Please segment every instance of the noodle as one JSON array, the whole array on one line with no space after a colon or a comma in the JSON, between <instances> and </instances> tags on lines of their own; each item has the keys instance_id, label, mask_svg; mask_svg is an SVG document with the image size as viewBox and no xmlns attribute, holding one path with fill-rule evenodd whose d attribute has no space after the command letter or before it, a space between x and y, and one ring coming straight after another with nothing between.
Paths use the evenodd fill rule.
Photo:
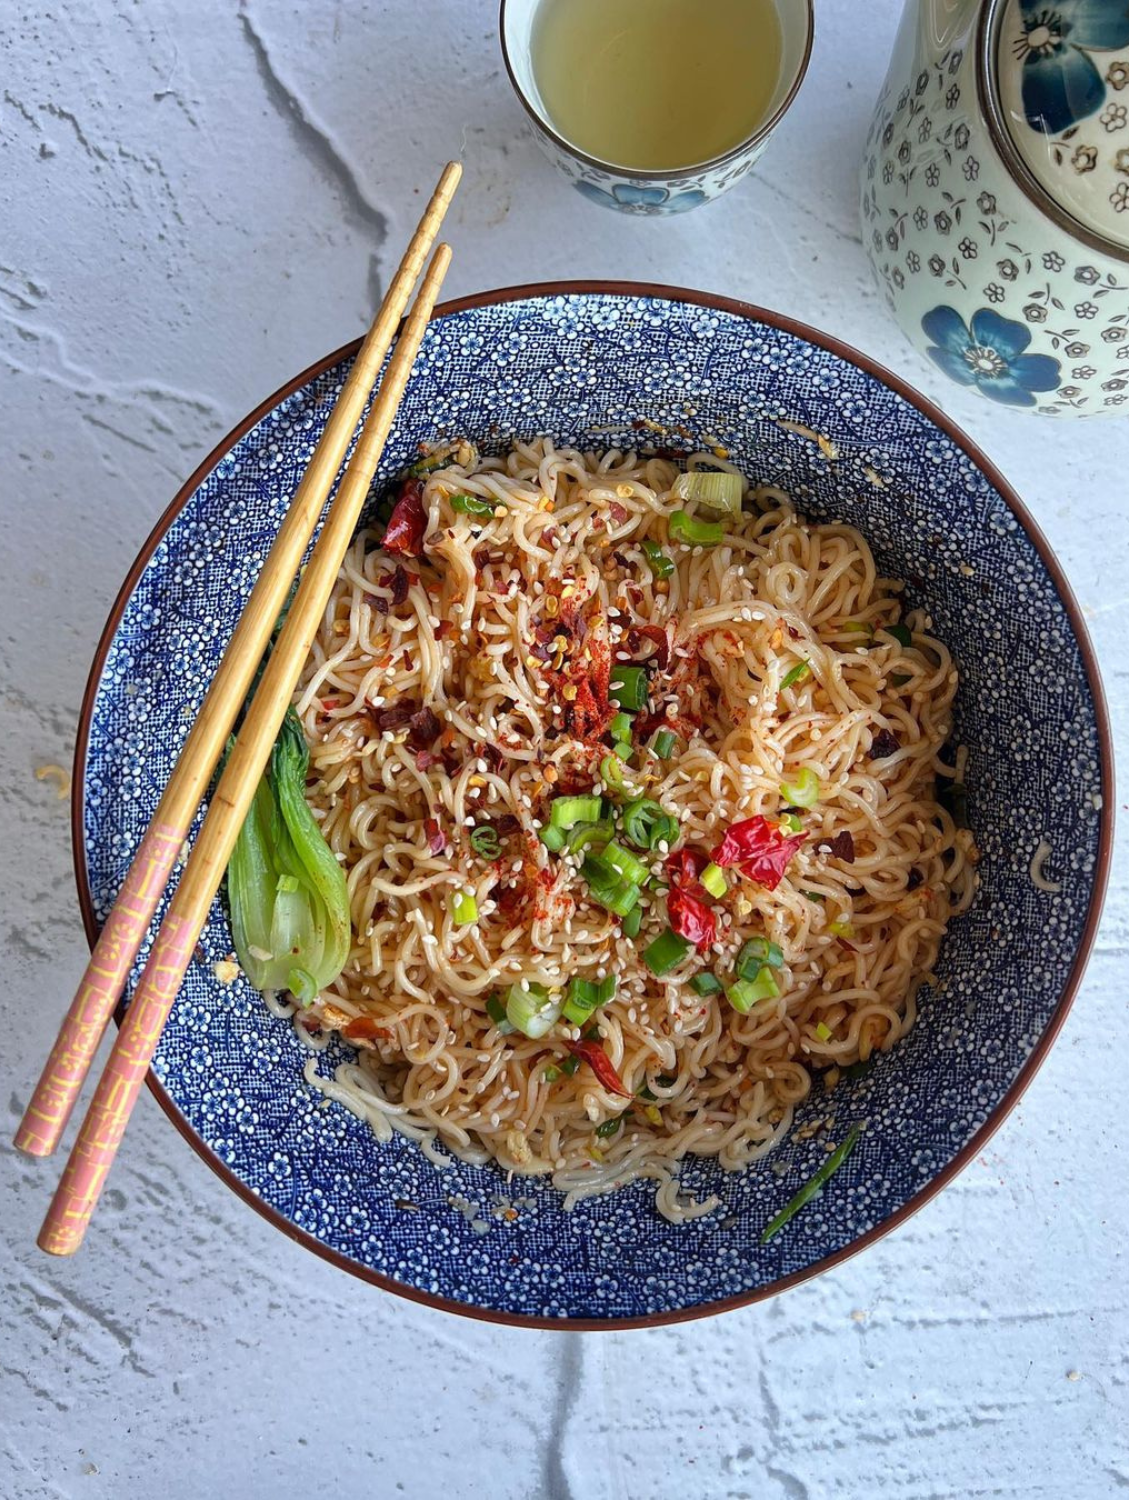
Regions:
<instances>
[{"instance_id":1,"label":"noodle","mask_svg":"<svg viewBox=\"0 0 1129 1500\"><path fill-rule=\"evenodd\" d=\"M348 878L355 946L344 972L299 1022L340 1031L359 1051L332 1079L305 1076L388 1138L394 1129L419 1141L436 1162L452 1157L552 1179L568 1205L642 1177L656 1183L657 1210L677 1222L714 1209L679 1195L678 1166L687 1155L708 1156L734 1172L774 1150L821 1072L830 1088L843 1068L894 1046L914 1024L916 989L931 974L949 917L966 909L975 893L975 848L935 797L958 675L922 610L903 615L899 582L879 577L866 541L848 525L806 525L777 488L754 491L718 546L690 546L667 540L677 466L663 458L618 451L584 455L541 438L480 462L467 446L423 483L426 541L420 559L389 556L371 531L357 534L308 662L297 703L312 751L307 798ZM618 660L648 664L649 699L637 743L668 726L678 745L664 761L641 751L624 775L678 821L677 849L712 850L736 821L782 815L782 784L810 772L821 790L802 823L807 837L774 890L729 871L713 947L656 979L640 955L667 926L665 897L652 892L636 939L591 897L574 859L551 853L538 838L557 794L603 792L598 767L609 751L607 690ZM581 1029L561 1022L539 1039L498 1033L486 1003L523 979L554 990L608 975L619 983L613 1000L593 1013L594 1034L634 1102L606 1090L587 1063L564 1072ZM780 945L779 993L741 1014L723 994L697 995L686 979L705 968L729 985L741 945L758 936ZM489 821L500 834L496 858L474 852L469 835ZM659 544L674 566L665 580L655 578L643 541ZM455 494L491 502L479 516L451 508ZM473 897L477 919L458 926L451 903ZM880 628L900 621L913 631L912 646ZM660 876L667 851L660 844L647 863ZM722 467L707 455L694 455L689 467Z\"/></svg>"}]
</instances>

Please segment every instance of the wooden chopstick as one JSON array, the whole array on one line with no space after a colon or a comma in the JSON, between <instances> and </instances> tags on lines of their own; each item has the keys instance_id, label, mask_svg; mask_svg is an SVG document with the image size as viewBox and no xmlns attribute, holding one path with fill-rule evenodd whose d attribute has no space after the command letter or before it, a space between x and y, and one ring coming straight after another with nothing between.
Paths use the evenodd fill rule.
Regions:
<instances>
[{"instance_id":1,"label":"wooden chopstick","mask_svg":"<svg viewBox=\"0 0 1129 1500\"><path fill-rule=\"evenodd\" d=\"M15 1147L33 1156L49 1156L57 1146L201 800L260 663L318 519L394 337L421 268L435 240L462 173L461 164L452 161L443 172L331 414L254 587L111 912L103 928L17 1132Z\"/></svg>"},{"instance_id":2,"label":"wooden chopstick","mask_svg":"<svg viewBox=\"0 0 1129 1500\"><path fill-rule=\"evenodd\" d=\"M228 760L131 1002L39 1235L37 1244L50 1254L69 1255L79 1247L245 817L249 809L348 548L450 260L450 247L440 244L433 257L297 591Z\"/></svg>"}]
</instances>

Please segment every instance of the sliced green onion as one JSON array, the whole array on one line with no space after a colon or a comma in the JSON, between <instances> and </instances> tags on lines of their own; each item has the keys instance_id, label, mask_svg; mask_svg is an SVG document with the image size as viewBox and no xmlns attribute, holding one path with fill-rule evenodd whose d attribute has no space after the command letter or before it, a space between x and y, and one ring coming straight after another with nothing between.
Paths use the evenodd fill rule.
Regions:
<instances>
[{"instance_id":1,"label":"sliced green onion","mask_svg":"<svg viewBox=\"0 0 1129 1500\"><path fill-rule=\"evenodd\" d=\"M652 571L657 579L666 579L673 573L675 565L657 543L650 539L645 539L642 543L642 547L646 555Z\"/></svg>"},{"instance_id":2,"label":"sliced green onion","mask_svg":"<svg viewBox=\"0 0 1129 1500\"><path fill-rule=\"evenodd\" d=\"M580 1058L571 1054L561 1062L560 1067L562 1075L572 1078L578 1070L580 1065Z\"/></svg>"},{"instance_id":3,"label":"sliced green onion","mask_svg":"<svg viewBox=\"0 0 1129 1500\"><path fill-rule=\"evenodd\" d=\"M679 825L674 817L666 813L655 800L647 798L636 798L623 808L623 824L626 837L637 847L643 849L655 849L660 842L673 843L677 837Z\"/></svg>"},{"instance_id":4,"label":"sliced green onion","mask_svg":"<svg viewBox=\"0 0 1129 1500\"><path fill-rule=\"evenodd\" d=\"M500 850L500 843L498 834L495 828L487 823L474 829L470 836L470 843L475 852L488 859L492 860L498 857Z\"/></svg>"},{"instance_id":5,"label":"sliced green onion","mask_svg":"<svg viewBox=\"0 0 1129 1500\"><path fill-rule=\"evenodd\" d=\"M617 746L617 751L604 757L600 762L599 773L605 785L612 791L616 793L623 793L627 788L624 772L625 768L623 759L619 753ZM631 747L627 747L627 754L631 754Z\"/></svg>"},{"instance_id":6,"label":"sliced green onion","mask_svg":"<svg viewBox=\"0 0 1129 1500\"><path fill-rule=\"evenodd\" d=\"M697 501L713 511L733 515L740 513L745 483L740 475L729 471L696 470L678 475L673 488L673 494L679 499L685 501Z\"/></svg>"},{"instance_id":7,"label":"sliced green onion","mask_svg":"<svg viewBox=\"0 0 1129 1500\"><path fill-rule=\"evenodd\" d=\"M811 767L805 766L799 769L792 780L781 784L780 789L781 794L789 805L804 808L812 808L818 801L822 792L821 782Z\"/></svg>"},{"instance_id":8,"label":"sliced green onion","mask_svg":"<svg viewBox=\"0 0 1129 1500\"><path fill-rule=\"evenodd\" d=\"M458 891L451 896L450 907L454 923L458 926L470 925L478 920L478 910L476 898L470 892Z\"/></svg>"},{"instance_id":9,"label":"sliced green onion","mask_svg":"<svg viewBox=\"0 0 1129 1500\"><path fill-rule=\"evenodd\" d=\"M551 1064L544 1068L542 1078L544 1082L549 1083L557 1081L562 1076L560 1067Z\"/></svg>"},{"instance_id":10,"label":"sliced green onion","mask_svg":"<svg viewBox=\"0 0 1129 1500\"><path fill-rule=\"evenodd\" d=\"M873 627L869 622L863 621L848 621L843 623L842 630L846 633L873 635Z\"/></svg>"},{"instance_id":11,"label":"sliced green onion","mask_svg":"<svg viewBox=\"0 0 1129 1500\"><path fill-rule=\"evenodd\" d=\"M699 878L701 884L715 899L719 899L725 895L728 889L727 881L723 871L719 866L711 862L705 868Z\"/></svg>"},{"instance_id":12,"label":"sliced green onion","mask_svg":"<svg viewBox=\"0 0 1129 1500\"><path fill-rule=\"evenodd\" d=\"M781 947L762 936L758 936L750 939L743 945L738 955L735 966L738 977L744 980L755 980L762 967L779 968L783 966L784 956Z\"/></svg>"},{"instance_id":13,"label":"sliced green onion","mask_svg":"<svg viewBox=\"0 0 1129 1500\"><path fill-rule=\"evenodd\" d=\"M893 624L880 627L883 632L891 636L904 647L911 647L913 643L912 632L905 626L901 624Z\"/></svg>"},{"instance_id":14,"label":"sliced green onion","mask_svg":"<svg viewBox=\"0 0 1129 1500\"><path fill-rule=\"evenodd\" d=\"M669 515L669 532L671 540L694 546L715 546L724 540L725 532L722 523L702 520L682 510L676 510Z\"/></svg>"},{"instance_id":15,"label":"sliced green onion","mask_svg":"<svg viewBox=\"0 0 1129 1500\"><path fill-rule=\"evenodd\" d=\"M509 1021L505 1003L498 995L491 995L486 1002L486 1010L489 1018L500 1035L510 1034L517 1028Z\"/></svg>"},{"instance_id":16,"label":"sliced green onion","mask_svg":"<svg viewBox=\"0 0 1129 1500\"><path fill-rule=\"evenodd\" d=\"M671 754L677 742L676 737L672 731L664 729L657 732L651 747L655 755L660 759L667 759Z\"/></svg>"},{"instance_id":17,"label":"sliced green onion","mask_svg":"<svg viewBox=\"0 0 1129 1500\"><path fill-rule=\"evenodd\" d=\"M634 720L632 715L626 712L620 711L614 715L607 727L614 743L630 743L632 738Z\"/></svg>"},{"instance_id":18,"label":"sliced green onion","mask_svg":"<svg viewBox=\"0 0 1129 1500\"><path fill-rule=\"evenodd\" d=\"M546 1034L561 1016L562 1001L558 992L553 995L541 984L530 981L523 981L511 985L507 992L505 1006L507 1019L514 1028L530 1039L538 1039Z\"/></svg>"},{"instance_id":19,"label":"sliced green onion","mask_svg":"<svg viewBox=\"0 0 1129 1500\"><path fill-rule=\"evenodd\" d=\"M570 983L566 1000L562 1010L562 1018L583 1027L594 1010L606 1004L615 997L616 979L613 974L598 982L589 981L575 977Z\"/></svg>"},{"instance_id":20,"label":"sliced green onion","mask_svg":"<svg viewBox=\"0 0 1129 1500\"><path fill-rule=\"evenodd\" d=\"M628 938L636 938L641 928L643 913L642 907L637 904L622 919L621 928L623 935Z\"/></svg>"},{"instance_id":21,"label":"sliced green onion","mask_svg":"<svg viewBox=\"0 0 1129 1500\"><path fill-rule=\"evenodd\" d=\"M677 966L693 948L693 943L668 929L643 951L643 960L652 973L658 977L665 974Z\"/></svg>"},{"instance_id":22,"label":"sliced green onion","mask_svg":"<svg viewBox=\"0 0 1129 1500\"><path fill-rule=\"evenodd\" d=\"M780 692L797 684L806 678L810 673L810 665L807 660L801 660L785 675L780 684Z\"/></svg>"},{"instance_id":23,"label":"sliced green onion","mask_svg":"<svg viewBox=\"0 0 1129 1500\"><path fill-rule=\"evenodd\" d=\"M849 939L855 937L854 928L850 922L840 921L836 921L829 924L829 932L833 935L837 937Z\"/></svg>"},{"instance_id":24,"label":"sliced green onion","mask_svg":"<svg viewBox=\"0 0 1129 1500\"><path fill-rule=\"evenodd\" d=\"M490 500L463 493L458 493L449 498L452 510L458 513L478 517L492 517L496 506L503 503L497 500Z\"/></svg>"},{"instance_id":25,"label":"sliced green onion","mask_svg":"<svg viewBox=\"0 0 1129 1500\"><path fill-rule=\"evenodd\" d=\"M290 894L300 890L300 881L296 875L289 873L283 873L278 876L276 884L276 892L282 894Z\"/></svg>"},{"instance_id":26,"label":"sliced green onion","mask_svg":"<svg viewBox=\"0 0 1129 1500\"><path fill-rule=\"evenodd\" d=\"M805 891L801 893L810 901L814 903L821 904L826 901L826 896L822 893L811 891Z\"/></svg>"},{"instance_id":27,"label":"sliced green onion","mask_svg":"<svg viewBox=\"0 0 1129 1500\"><path fill-rule=\"evenodd\" d=\"M564 847L566 835L563 830L550 824L539 831L538 836L541 843L552 852L560 852Z\"/></svg>"},{"instance_id":28,"label":"sliced green onion","mask_svg":"<svg viewBox=\"0 0 1129 1500\"><path fill-rule=\"evenodd\" d=\"M779 988L772 969L766 965L762 967L754 979L740 979L728 988L726 992L728 1000L734 1009L743 1014L748 1013L754 1005L764 1000L779 996Z\"/></svg>"},{"instance_id":29,"label":"sliced green onion","mask_svg":"<svg viewBox=\"0 0 1129 1500\"><path fill-rule=\"evenodd\" d=\"M588 823L598 821L601 816L601 799L597 794L573 796L562 796L555 799L551 806L549 826L566 831L579 823Z\"/></svg>"},{"instance_id":30,"label":"sliced green onion","mask_svg":"<svg viewBox=\"0 0 1129 1500\"><path fill-rule=\"evenodd\" d=\"M780 820L781 826L785 827L792 833L798 833L803 831L803 825L802 821L797 814L789 812L782 815Z\"/></svg>"},{"instance_id":31,"label":"sliced green onion","mask_svg":"<svg viewBox=\"0 0 1129 1500\"><path fill-rule=\"evenodd\" d=\"M584 823L576 825L563 835L563 848L572 853L578 853L598 845L600 849L614 837L614 828L610 819L592 823Z\"/></svg>"},{"instance_id":32,"label":"sliced green onion","mask_svg":"<svg viewBox=\"0 0 1129 1500\"><path fill-rule=\"evenodd\" d=\"M646 705L648 693L647 673L642 666L624 665L616 665L612 667L609 689L609 695L621 708L636 711L641 709Z\"/></svg>"},{"instance_id":33,"label":"sliced green onion","mask_svg":"<svg viewBox=\"0 0 1129 1500\"><path fill-rule=\"evenodd\" d=\"M613 840L603 849L601 857L603 862L610 866L618 875L636 885L642 885L649 875L649 867L628 850Z\"/></svg>"},{"instance_id":34,"label":"sliced green onion","mask_svg":"<svg viewBox=\"0 0 1129 1500\"><path fill-rule=\"evenodd\" d=\"M608 1138L615 1135L622 1126L624 1115L618 1115L603 1122L596 1128L595 1133L597 1137Z\"/></svg>"},{"instance_id":35,"label":"sliced green onion","mask_svg":"<svg viewBox=\"0 0 1129 1500\"><path fill-rule=\"evenodd\" d=\"M831 1029L822 1021L816 1025L815 1029L816 1035L820 1041L826 1042L830 1040L832 1036Z\"/></svg>"},{"instance_id":36,"label":"sliced green onion","mask_svg":"<svg viewBox=\"0 0 1129 1500\"><path fill-rule=\"evenodd\" d=\"M639 889L636 884L620 877L611 866L604 863L601 857L589 855L585 858L581 867L581 873L588 883L590 895L595 902L622 918L638 903Z\"/></svg>"},{"instance_id":37,"label":"sliced green onion","mask_svg":"<svg viewBox=\"0 0 1129 1500\"><path fill-rule=\"evenodd\" d=\"M789 1221L793 1216L809 1202L844 1163L856 1144L861 1133L861 1124L855 1123L844 1140L788 1203L767 1225L760 1238L762 1245L772 1239Z\"/></svg>"},{"instance_id":38,"label":"sliced green onion","mask_svg":"<svg viewBox=\"0 0 1129 1500\"><path fill-rule=\"evenodd\" d=\"M706 996L721 993L723 989L722 984L712 972L703 971L693 976L689 982L692 989L700 996Z\"/></svg>"}]
</instances>

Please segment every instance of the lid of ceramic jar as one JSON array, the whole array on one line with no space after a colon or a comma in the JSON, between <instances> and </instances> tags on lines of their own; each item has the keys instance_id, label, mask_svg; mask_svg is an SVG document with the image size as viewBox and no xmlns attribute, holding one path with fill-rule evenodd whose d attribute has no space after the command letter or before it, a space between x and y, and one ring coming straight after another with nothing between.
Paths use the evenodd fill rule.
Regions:
<instances>
[{"instance_id":1,"label":"lid of ceramic jar","mask_svg":"<svg viewBox=\"0 0 1129 1500\"><path fill-rule=\"evenodd\" d=\"M1129 5L1123 0L1002 0L996 8L990 38L997 105L1008 137L1026 171L1055 204L1088 233L1123 249L1129 248Z\"/></svg>"}]
</instances>

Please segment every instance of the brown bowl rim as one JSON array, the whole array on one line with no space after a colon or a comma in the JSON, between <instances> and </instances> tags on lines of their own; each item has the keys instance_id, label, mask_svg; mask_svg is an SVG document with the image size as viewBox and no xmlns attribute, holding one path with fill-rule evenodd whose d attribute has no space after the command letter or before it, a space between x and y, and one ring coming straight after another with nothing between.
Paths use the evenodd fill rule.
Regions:
<instances>
[{"instance_id":1,"label":"brown bowl rim","mask_svg":"<svg viewBox=\"0 0 1129 1500\"><path fill-rule=\"evenodd\" d=\"M184 1138L227 1186L278 1230L336 1267L400 1297L442 1311L507 1326L570 1331L603 1331L643 1328L686 1322L758 1303L835 1268L902 1225L931 1200L976 1158L1015 1106L1041 1066L1062 1027L1082 979L1099 924L1112 856L1115 798L1113 745L1108 709L1094 650L1074 593L1041 530L997 467L939 408L882 365L838 339L790 317L737 299L671 286L621 281L585 280L518 285L469 295L438 305L435 318L505 302L574 295L644 297L695 304L763 323L828 350L886 384L951 438L995 487L1028 535L1058 589L1080 649L1094 705L1101 766L1102 802L1098 851L1085 928L1053 1014L1011 1086L973 1137L939 1173L885 1220L839 1250L790 1275L754 1290L697 1306L622 1318L551 1318L478 1307L407 1286L352 1259L303 1230L255 1194L192 1129L151 1068L146 1079L149 1090ZM286 397L357 352L359 338L316 361L264 400L220 441L189 477L154 526L130 568L110 610L95 653L79 712L71 795L72 841L78 899L87 939L92 948L99 931L86 872L83 807L85 767L94 703L108 651L129 598L161 539L198 488L226 452Z\"/></svg>"}]
</instances>

